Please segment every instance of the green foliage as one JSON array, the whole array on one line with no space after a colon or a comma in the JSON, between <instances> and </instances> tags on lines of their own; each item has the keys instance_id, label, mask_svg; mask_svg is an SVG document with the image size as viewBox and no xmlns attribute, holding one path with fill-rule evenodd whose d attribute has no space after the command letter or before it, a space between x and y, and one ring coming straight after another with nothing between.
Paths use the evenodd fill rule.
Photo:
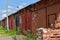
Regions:
<instances>
[{"instance_id":1,"label":"green foliage","mask_svg":"<svg viewBox=\"0 0 60 40\"><path fill-rule=\"evenodd\" d=\"M2 25L1 27L0 25L0 31L5 30Z\"/></svg>"},{"instance_id":2,"label":"green foliage","mask_svg":"<svg viewBox=\"0 0 60 40\"><path fill-rule=\"evenodd\" d=\"M10 36L18 34L22 33L21 32L20 30L15 31L17 30L13 29L15 30L6 30L4 27L0 26L0 36Z\"/></svg>"},{"instance_id":3,"label":"green foliage","mask_svg":"<svg viewBox=\"0 0 60 40\"><path fill-rule=\"evenodd\" d=\"M17 34L21 34L21 30L18 29L17 31L15 30L7 30L1 26L0 29L0 36L13 36ZM26 38L23 40L36 40L36 36L32 35L29 30L24 32L27 34L25 34ZM15 36L14 39L15 40L17 40Z\"/></svg>"},{"instance_id":4,"label":"green foliage","mask_svg":"<svg viewBox=\"0 0 60 40\"><path fill-rule=\"evenodd\" d=\"M22 33L20 29L19 28L16 32L17 36L18 35Z\"/></svg>"},{"instance_id":5,"label":"green foliage","mask_svg":"<svg viewBox=\"0 0 60 40\"><path fill-rule=\"evenodd\" d=\"M9 35L7 36L16 35L16 31L14 30L8 30L10 31L6 30L4 34Z\"/></svg>"},{"instance_id":6,"label":"green foliage","mask_svg":"<svg viewBox=\"0 0 60 40\"><path fill-rule=\"evenodd\" d=\"M27 32L25 40L36 40L36 36L33 35L28 32Z\"/></svg>"}]
</instances>

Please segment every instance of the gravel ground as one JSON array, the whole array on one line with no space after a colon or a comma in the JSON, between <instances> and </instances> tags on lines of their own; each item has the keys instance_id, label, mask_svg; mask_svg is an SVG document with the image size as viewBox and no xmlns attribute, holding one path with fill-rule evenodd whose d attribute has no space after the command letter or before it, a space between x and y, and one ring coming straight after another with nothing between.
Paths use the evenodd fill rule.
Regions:
<instances>
[{"instance_id":1,"label":"gravel ground","mask_svg":"<svg viewBox=\"0 0 60 40\"><path fill-rule=\"evenodd\" d=\"M14 39L15 36L2 36L1 35L0 40L14 40L15 38ZM16 38L18 40L24 40L25 36L23 35L16 35Z\"/></svg>"}]
</instances>

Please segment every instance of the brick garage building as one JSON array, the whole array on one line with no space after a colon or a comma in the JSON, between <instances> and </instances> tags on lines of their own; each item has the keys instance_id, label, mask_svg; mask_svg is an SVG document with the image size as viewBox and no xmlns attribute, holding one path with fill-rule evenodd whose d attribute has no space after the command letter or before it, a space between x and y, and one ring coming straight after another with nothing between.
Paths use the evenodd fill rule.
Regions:
<instances>
[{"instance_id":1,"label":"brick garage building","mask_svg":"<svg viewBox=\"0 0 60 40\"><path fill-rule=\"evenodd\" d=\"M31 32L36 33L36 30L37 28L44 27L44 28L51 28L51 24L55 24L55 20L56 20L57 14L60 13L60 0L41 0L42 1L36 2L37 3L32 4L18 11L19 11L12 15L12 16L9 17L11 20L9 20L9 24L10 26L9 27L14 27L12 26L12 21L14 21L13 24L14 24L14 26L16 26L16 27L19 26L21 28L21 30L30 30ZM17 15L16 17L17 17L16 19L15 19L15 15ZM17 16L20 15L19 19ZM17 23L20 23L20 24L17 24ZM17 25L15 25L16 23ZM13 16L14 16L14 19ZM19 14L17 15L17 14ZM17 19L18 18L18 20ZM19 20L21 20L19 21ZM15 20L15 21L14 20ZM11 22L10 21L11 21ZM11 25L10 24L11 24Z\"/></svg>"},{"instance_id":2,"label":"brick garage building","mask_svg":"<svg viewBox=\"0 0 60 40\"><path fill-rule=\"evenodd\" d=\"M37 28L43 27L46 28L52 28L51 25L52 23L54 26L57 15L58 14L60 13L60 0L42 0L34 4L30 5L22 10L25 10L25 16L27 19L26 18L27 22L25 20L25 28L29 29L30 26L31 29L30 30L35 33ZM30 20L28 23L28 19ZM24 15L23 13L22 15ZM23 23L22 25L24 25ZM26 15L27 15L27 16L26 17ZM30 14L30 17L29 16ZM23 20L24 20L24 19L23 18ZM28 24L29 23L31 24ZM26 26L27 25L29 26ZM54 27L53 26L53 28L54 28ZM22 29L23 29L23 28L22 27ZM29 18L28 18L28 17L29 17Z\"/></svg>"}]
</instances>

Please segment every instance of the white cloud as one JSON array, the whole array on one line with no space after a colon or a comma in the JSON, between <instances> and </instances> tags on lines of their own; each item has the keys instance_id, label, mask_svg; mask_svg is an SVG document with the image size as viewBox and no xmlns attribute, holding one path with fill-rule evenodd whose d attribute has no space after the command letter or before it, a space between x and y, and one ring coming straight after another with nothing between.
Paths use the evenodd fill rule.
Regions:
<instances>
[{"instance_id":1,"label":"white cloud","mask_svg":"<svg viewBox=\"0 0 60 40\"><path fill-rule=\"evenodd\" d=\"M21 5L19 5L19 9L22 9L24 7Z\"/></svg>"},{"instance_id":2,"label":"white cloud","mask_svg":"<svg viewBox=\"0 0 60 40\"><path fill-rule=\"evenodd\" d=\"M10 13L16 13L18 11L16 10L15 10Z\"/></svg>"},{"instance_id":3,"label":"white cloud","mask_svg":"<svg viewBox=\"0 0 60 40\"><path fill-rule=\"evenodd\" d=\"M27 3L22 3L23 6L27 5L25 4Z\"/></svg>"},{"instance_id":4,"label":"white cloud","mask_svg":"<svg viewBox=\"0 0 60 40\"><path fill-rule=\"evenodd\" d=\"M2 17L3 18L7 17L7 15L5 14L3 14Z\"/></svg>"},{"instance_id":5,"label":"white cloud","mask_svg":"<svg viewBox=\"0 0 60 40\"><path fill-rule=\"evenodd\" d=\"M3 10L0 12L5 13L6 13L6 10ZM10 8L9 10L8 8L8 12L11 12Z\"/></svg>"},{"instance_id":6,"label":"white cloud","mask_svg":"<svg viewBox=\"0 0 60 40\"><path fill-rule=\"evenodd\" d=\"M7 10L2 10L2 13L5 13L6 11Z\"/></svg>"},{"instance_id":7,"label":"white cloud","mask_svg":"<svg viewBox=\"0 0 60 40\"><path fill-rule=\"evenodd\" d=\"M1 10L0 9L0 11L1 11Z\"/></svg>"},{"instance_id":8,"label":"white cloud","mask_svg":"<svg viewBox=\"0 0 60 40\"><path fill-rule=\"evenodd\" d=\"M10 10L15 8L13 6L8 6L8 12L10 12L12 11ZM6 10L0 10L1 13L6 13Z\"/></svg>"},{"instance_id":9,"label":"white cloud","mask_svg":"<svg viewBox=\"0 0 60 40\"><path fill-rule=\"evenodd\" d=\"M12 9L13 7L14 6L9 6L7 7Z\"/></svg>"}]
</instances>

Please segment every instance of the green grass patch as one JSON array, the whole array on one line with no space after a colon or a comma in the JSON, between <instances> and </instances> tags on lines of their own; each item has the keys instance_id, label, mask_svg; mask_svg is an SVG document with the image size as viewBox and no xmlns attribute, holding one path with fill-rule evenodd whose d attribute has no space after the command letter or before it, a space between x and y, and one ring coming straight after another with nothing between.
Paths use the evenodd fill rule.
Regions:
<instances>
[{"instance_id":1,"label":"green grass patch","mask_svg":"<svg viewBox=\"0 0 60 40\"><path fill-rule=\"evenodd\" d=\"M28 31L26 32L26 36L25 40L36 40L36 36L32 34Z\"/></svg>"},{"instance_id":2,"label":"green grass patch","mask_svg":"<svg viewBox=\"0 0 60 40\"><path fill-rule=\"evenodd\" d=\"M7 30L1 26L0 27L0 36L10 36L22 33L20 31L20 30L15 31L17 30L13 29L15 30Z\"/></svg>"},{"instance_id":3,"label":"green grass patch","mask_svg":"<svg viewBox=\"0 0 60 40\"><path fill-rule=\"evenodd\" d=\"M7 30L3 33L8 36L15 35L16 35L16 30L8 30L10 31Z\"/></svg>"}]
</instances>

